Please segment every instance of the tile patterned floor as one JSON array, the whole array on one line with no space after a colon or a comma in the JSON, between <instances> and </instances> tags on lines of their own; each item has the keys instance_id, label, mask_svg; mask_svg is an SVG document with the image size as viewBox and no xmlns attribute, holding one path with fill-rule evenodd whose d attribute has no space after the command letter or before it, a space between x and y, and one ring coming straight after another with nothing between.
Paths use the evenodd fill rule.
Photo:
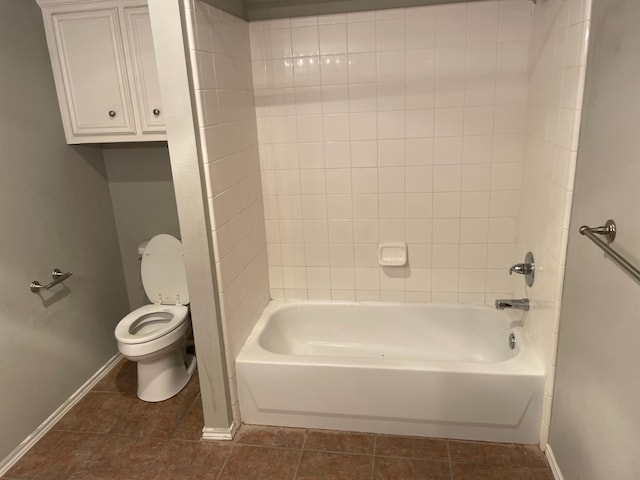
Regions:
<instances>
[{"instance_id":1,"label":"tile patterned floor","mask_svg":"<svg viewBox=\"0 0 640 480\"><path fill-rule=\"evenodd\" d=\"M203 418L196 377L177 397L157 404L143 403L135 396L136 380L135 364L123 360L4 476L3 480L161 480L199 479L206 480L505 480L554 480L544 456L536 446L529 446L342 432L243 425L233 442L204 442L200 440Z\"/></svg>"}]
</instances>

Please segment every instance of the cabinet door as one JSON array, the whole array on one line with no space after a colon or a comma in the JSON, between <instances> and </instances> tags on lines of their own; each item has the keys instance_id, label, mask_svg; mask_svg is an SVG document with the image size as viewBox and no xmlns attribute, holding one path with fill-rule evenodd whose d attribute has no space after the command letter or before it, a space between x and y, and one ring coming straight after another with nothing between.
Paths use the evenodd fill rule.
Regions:
<instances>
[{"instance_id":1,"label":"cabinet door","mask_svg":"<svg viewBox=\"0 0 640 480\"><path fill-rule=\"evenodd\" d=\"M138 7L129 7L124 9L124 13L129 40L131 60L142 132L146 133L155 132L165 132L165 126L163 118L162 102L150 21L148 9L145 5Z\"/></svg>"},{"instance_id":2,"label":"cabinet door","mask_svg":"<svg viewBox=\"0 0 640 480\"><path fill-rule=\"evenodd\" d=\"M135 134L135 124L132 110L119 24L118 10L114 8L91 11L85 11L52 13L52 23L55 40L54 48L58 58L62 86L66 103L62 108L68 110L68 117L73 136L94 135Z\"/></svg>"}]
</instances>

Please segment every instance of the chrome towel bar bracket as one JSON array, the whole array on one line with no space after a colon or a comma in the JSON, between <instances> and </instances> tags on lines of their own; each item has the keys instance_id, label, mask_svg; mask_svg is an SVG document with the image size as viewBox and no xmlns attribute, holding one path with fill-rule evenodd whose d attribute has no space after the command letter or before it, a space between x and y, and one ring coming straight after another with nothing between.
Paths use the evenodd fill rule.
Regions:
<instances>
[{"instance_id":1,"label":"chrome towel bar bracket","mask_svg":"<svg viewBox=\"0 0 640 480\"><path fill-rule=\"evenodd\" d=\"M34 293L38 293L42 289L48 290L54 286L62 282L71 276L73 272L69 272L63 273L60 269L56 268L51 272L51 274L53 281L45 285L41 285L37 280L30 283L30 291Z\"/></svg>"},{"instance_id":2,"label":"chrome towel bar bracket","mask_svg":"<svg viewBox=\"0 0 640 480\"><path fill-rule=\"evenodd\" d=\"M584 226L580 227L579 232L585 236L587 230L592 233L604 236L609 244L615 240L616 234L616 224L612 219L608 219L604 226L596 227L592 227Z\"/></svg>"},{"instance_id":3,"label":"chrome towel bar bracket","mask_svg":"<svg viewBox=\"0 0 640 480\"><path fill-rule=\"evenodd\" d=\"M616 263L635 279L636 281L640 282L640 270L633 265L625 258L612 248L609 244L613 242L616 236L617 229L614 221L610 219L606 222L604 226L597 227L581 226L579 230L579 233L587 237L600 248ZM603 236L607 239L607 243L597 236Z\"/></svg>"}]
</instances>

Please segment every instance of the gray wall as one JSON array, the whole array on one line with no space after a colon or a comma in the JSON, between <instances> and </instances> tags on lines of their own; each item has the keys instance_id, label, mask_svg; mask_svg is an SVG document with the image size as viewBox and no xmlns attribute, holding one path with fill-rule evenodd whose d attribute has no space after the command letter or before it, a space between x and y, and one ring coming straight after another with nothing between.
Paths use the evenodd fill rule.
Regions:
<instances>
[{"instance_id":1,"label":"gray wall","mask_svg":"<svg viewBox=\"0 0 640 480\"><path fill-rule=\"evenodd\" d=\"M627 275L587 239L577 234L580 225L600 225L612 217L618 225L618 236L612 245L636 264L640 264L640 187L640 145L637 138L640 125L640 28L640 3L636 0L595 0L594 5L583 117L577 164L576 180L559 337L558 358L550 434L550 445L566 480L624 480L640 478L640 457L637 452L640 441L640 379L638 375L640 352L637 343L640 338L640 284Z\"/></svg>"},{"instance_id":2,"label":"gray wall","mask_svg":"<svg viewBox=\"0 0 640 480\"><path fill-rule=\"evenodd\" d=\"M292 0L244 0L244 19L255 20L329 14L373 10L410 7L425 5L448 4L476 0ZM209 2L224 10L221 0L209 0Z\"/></svg>"},{"instance_id":3,"label":"gray wall","mask_svg":"<svg viewBox=\"0 0 640 480\"><path fill-rule=\"evenodd\" d=\"M410 7L414 6L456 3L475 0L203 0L207 3L246 20L257 20L341 13L381 9Z\"/></svg>"},{"instance_id":4,"label":"gray wall","mask_svg":"<svg viewBox=\"0 0 640 480\"><path fill-rule=\"evenodd\" d=\"M137 252L138 244L160 233L167 233L180 239L177 211L168 150L165 142L142 144L117 144L104 146L103 153L117 230L129 301L129 308L132 310L144 304L149 303L143 289L140 276L140 264Z\"/></svg>"},{"instance_id":5,"label":"gray wall","mask_svg":"<svg viewBox=\"0 0 640 480\"><path fill-rule=\"evenodd\" d=\"M204 0L205 2L210 4L225 11L241 18L246 18L245 11L245 0Z\"/></svg>"},{"instance_id":6,"label":"gray wall","mask_svg":"<svg viewBox=\"0 0 640 480\"><path fill-rule=\"evenodd\" d=\"M0 0L0 236L0 442L0 460L6 456L118 350L113 334L116 324L127 311L127 301L113 215L101 152L99 148L67 146L65 142L40 12L35 1ZM48 282L53 267L72 270L75 274L62 286L55 287L41 296L32 294L28 287L32 280Z\"/></svg>"}]
</instances>

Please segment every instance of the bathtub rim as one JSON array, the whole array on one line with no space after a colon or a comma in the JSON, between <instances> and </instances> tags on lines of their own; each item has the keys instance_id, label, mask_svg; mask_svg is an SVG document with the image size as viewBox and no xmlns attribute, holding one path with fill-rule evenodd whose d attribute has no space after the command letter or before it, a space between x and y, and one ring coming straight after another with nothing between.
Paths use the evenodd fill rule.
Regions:
<instances>
[{"instance_id":1,"label":"bathtub rim","mask_svg":"<svg viewBox=\"0 0 640 480\"><path fill-rule=\"evenodd\" d=\"M272 300L267 305L236 358L236 363L252 363L314 365L330 367L381 368L393 370L422 370L482 374L492 374L542 376L546 374L544 364L533 347L533 342L527 337L522 320L518 321L510 318L505 312L493 311L490 306L470 304L412 303L368 301L299 300ZM464 309L489 310L510 320L510 329L516 333L519 351L516 355L503 361L495 362L445 361L419 359L419 358L366 357L330 355L298 355L273 352L264 348L259 340L271 317L282 308L297 305L326 306L334 305L355 306L383 306L400 308L407 307L443 307L447 309Z\"/></svg>"}]
</instances>

